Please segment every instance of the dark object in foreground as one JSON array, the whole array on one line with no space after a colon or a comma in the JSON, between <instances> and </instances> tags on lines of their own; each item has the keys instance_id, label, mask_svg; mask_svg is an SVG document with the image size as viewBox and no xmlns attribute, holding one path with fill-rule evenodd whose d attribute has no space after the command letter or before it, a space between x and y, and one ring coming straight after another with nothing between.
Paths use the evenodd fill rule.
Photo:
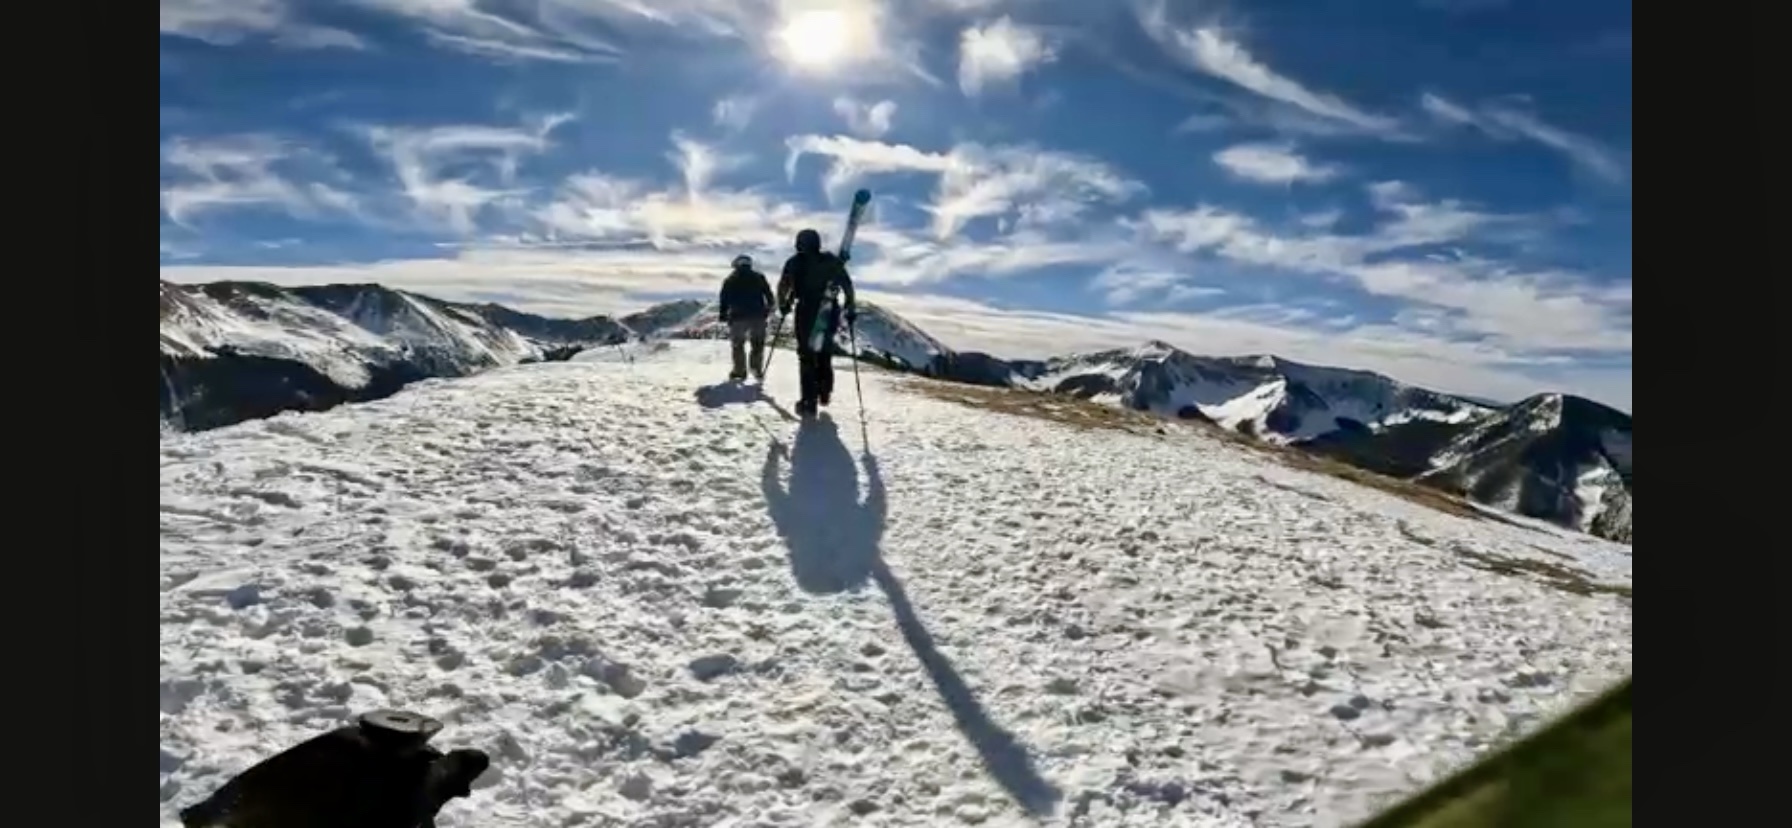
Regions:
<instances>
[{"instance_id":1,"label":"dark object in foreground","mask_svg":"<svg viewBox=\"0 0 1792 828\"><path fill-rule=\"evenodd\" d=\"M180 811L184 828L433 828L435 815L450 799L469 796L471 783L489 767L490 759L482 750L456 749L445 754L425 743L443 727L439 721L411 712L377 711L361 715L356 725L345 726L313 738L262 761L232 779L206 799Z\"/></svg>"},{"instance_id":2,"label":"dark object in foreground","mask_svg":"<svg viewBox=\"0 0 1792 828\"><path fill-rule=\"evenodd\" d=\"M1529 828L1627 828L1632 824L1631 791L1631 678L1531 736L1446 779L1366 823L1359 828L1503 828L1508 825Z\"/></svg>"}]
</instances>

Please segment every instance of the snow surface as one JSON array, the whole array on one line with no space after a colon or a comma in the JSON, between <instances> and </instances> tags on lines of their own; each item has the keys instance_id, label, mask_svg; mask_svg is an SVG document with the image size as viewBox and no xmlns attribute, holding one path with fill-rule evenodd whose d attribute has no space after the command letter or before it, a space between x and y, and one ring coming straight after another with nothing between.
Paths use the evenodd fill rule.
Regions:
<instances>
[{"instance_id":1,"label":"snow surface","mask_svg":"<svg viewBox=\"0 0 1792 828\"><path fill-rule=\"evenodd\" d=\"M387 400L161 437L161 824L247 766L373 707L406 707L444 720L436 745L490 750L495 768L441 813L440 826L693 825L1338 825L1356 820L1630 673L1631 607L1612 595L1579 596L1471 566L1456 550L1577 566L1602 581L1630 583L1629 550L1581 534L1454 517L1339 480L1267 463L1257 454L1172 424L1163 436L1091 430L962 406L907 391L922 379L867 370L863 422L844 361L831 419L799 427L780 411L794 399L794 358L778 350L766 392L711 384L727 370L714 342L662 343L421 383Z\"/></svg>"}]
</instances>

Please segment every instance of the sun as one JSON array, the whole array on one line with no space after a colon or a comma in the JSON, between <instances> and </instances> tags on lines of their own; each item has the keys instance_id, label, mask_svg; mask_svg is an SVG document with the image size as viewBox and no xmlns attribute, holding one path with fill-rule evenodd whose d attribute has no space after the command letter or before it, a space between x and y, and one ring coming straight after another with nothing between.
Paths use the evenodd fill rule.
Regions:
<instances>
[{"instance_id":1,"label":"sun","mask_svg":"<svg viewBox=\"0 0 1792 828\"><path fill-rule=\"evenodd\" d=\"M845 14L837 9L801 11L791 16L777 34L782 60L798 68L812 70L823 70L838 64L845 55L854 33Z\"/></svg>"}]
</instances>

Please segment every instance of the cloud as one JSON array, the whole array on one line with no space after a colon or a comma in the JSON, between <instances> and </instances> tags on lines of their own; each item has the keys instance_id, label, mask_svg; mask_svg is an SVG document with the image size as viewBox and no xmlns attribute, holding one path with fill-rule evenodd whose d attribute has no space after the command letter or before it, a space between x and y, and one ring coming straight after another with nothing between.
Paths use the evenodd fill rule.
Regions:
<instances>
[{"instance_id":1,"label":"cloud","mask_svg":"<svg viewBox=\"0 0 1792 828\"><path fill-rule=\"evenodd\" d=\"M544 203L533 207L525 223L533 230L517 240L521 247L599 247L676 252L723 249L763 253L787 249L797 229L823 223L826 218L805 207L785 202L754 190L732 189L716 185L717 175L737 168L747 159L729 155L681 133L674 133L667 160L679 173L679 184L669 186L598 170L580 173L567 178Z\"/></svg>"},{"instance_id":2,"label":"cloud","mask_svg":"<svg viewBox=\"0 0 1792 828\"><path fill-rule=\"evenodd\" d=\"M894 116L898 107L894 101L882 100L869 105L863 104L849 97L837 97L833 102L833 110L848 123L848 130L859 136L874 139L882 137L891 130Z\"/></svg>"},{"instance_id":3,"label":"cloud","mask_svg":"<svg viewBox=\"0 0 1792 828\"><path fill-rule=\"evenodd\" d=\"M712 108L712 120L716 125L733 132L743 131L750 124L760 105L759 99L749 95L730 95L717 100Z\"/></svg>"},{"instance_id":4,"label":"cloud","mask_svg":"<svg viewBox=\"0 0 1792 828\"><path fill-rule=\"evenodd\" d=\"M923 151L907 145L860 140L844 136L824 136L808 134L790 137L785 141L788 152L785 169L787 180L793 181L801 158L808 154L828 157L831 162L823 178L823 189L832 198L837 198L855 182L866 176L893 173L920 173L943 174L958 161L945 154Z\"/></svg>"},{"instance_id":5,"label":"cloud","mask_svg":"<svg viewBox=\"0 0 1792 828\"><path fill-rule=\"evenodd\" d=\"M328 158L302 149L277 136L266 134L244 134L200 139L176 138L163 145L162 163L175 173L173 182L165 184L161 192L162 211L177 224L188 225L202 213L248 207L271 208L295 217L310 218L333 212L351 214L358 210L358 198L344 190L319 181L301 182L280 169L304 167L334 171Z\"/></svg>"},{"instance_id":6,"label":"cloud","mask_svg":"<svg viewBox=\"0 0 1792 828\"><path fill-rule=\"evenodd\" d=\"M1258 183L1288 184L1306 182L1318 183L1335 179L1341 172L1338 167L1312 163L1288 146L1258 143L1234 145L1216 152L1213 157L1214 162L1235 176Z\"/></svg>"},{"instance_id":7,"label":"cloud","mask_svg":"<svg viewBox=\"0 0 1792 828\"><path fill-rule=\"evenodd\" d=\"M802 135L788 139L787 176L793 178L800 157L811 154L833 159L823 178L823 188L835 198L861 179L874 175L900 173L937 175L938 181L928 210L933 216L933 235L942 239L958 233L968 221L983 217L1013 218L1020 227L1035 227L1076 221L1091 205L1120 203L1148 191L1146 187L1106 163L1090 157L1023 146L986 146L962 143L945 153L928 152L909 146L833 136Z\"/></svg>"},{"instance_id":8,"label":"cloud","mask_svg":"<svg viewBox=\"0 0 1792 828\"><path fill-rule=\"evenodd\" d=\"M1384 182L1371 188L1372 198L1389 218L1369 233L1358 235L1320 233L1280 235L1239 214L1209 206L1188 210L1147 210L1134 226L1144 239L1164 243L1183 253L1212 255L1232 262L1296 274L1341 279L1368 293L1437 311L1428 318L1438 332L1462 340L1492 343L1516 352L1579 352L1629 355L1632 344L1629 289L1600 286L1583 274L1547 269L1525 268L1464 253L1403 258L1396 254L1449 243L1467 243L1485 228L1503 223L1506 219L1468 210L1453 202L1431 203L1414 201L1408 189Z\"/></svg>"},{"instance_id":9,"label":"cloud","mask_svg":"<svg viewBox=\"0 0 1792 828\"><path fill-rule=\"evenodd\" d=\"M508 61L534 60L573 63L616 61L624 52L619 46L593 31L593 24L604 19L605 12L616 12L614 0L546 0L520 5L501 6L502 11L481 5L480 0L347 0L355 5L409 20L419 28L428 41L438 46L479 56Z\"/></svg>"},{"instance_id":10,"label":"cloud","mask_svg":"<svg viewBox=\"0 0 1792 828\"><path fill-rule=\"evenodd\" d=\"M253 37L271 37L277 45L302 49L338 48L365 49L368 45L360 37L342 30L295 21L285 0L160 0L160 30L162 34L180 36L222 46L233 45Z\"/></svg>"},{"instance_id":11,"label":"cloud","mask_svg":"<svg viewBox=\"0 0 1792 828\"><path fill-rule=\"evenodd\" d=\"M1088 288L1103 293L1107 305L1120 306L1134 304L1144 299L1153 298L1162 305L1172 305L1203 297L1222 295L1226 291L1214 287L1189 284L1187 275L1179 272L1128 263L1121 263L1106 268L1090 280Z\"/></svg>"},{"instance_id":12,"label":"cloud","mask_svg":"<svg viewBox=\"0 0 1792 828\"><path fill-rule=\"evenodd\" d=\"M1176 60L1207 75L1226 81L1264 98L1296 109L1311 116L1364 133L1394 135L1401 129L1397 120L1367 112L1334 95L1315 91L1290 78L1278 73L1256 58L1241 44L1229 38L1216 27L1205 26L1190 30L1178 28L1169 23L1164 3L1144 7L1140 23Z\"/></svg>"},{"instance_id":13,"label":"cloud","mask_svg":"<svg viewBox=\"0 0 1792 828\"><path fill-rule=\"evenodd\" d=\"M1113 262L1136 252L1126 239L1055 238L1036 231L1025 230L984 242L925 237L893 228L870 227L860 230L859 243L876 251L872 256L855 256L855 274L872 283L893 286L910 286L942 283L958 277L1001 278L1054 267L1099 265Z\"/></svg>"},{"instance_id":14,"label":"cloud","mask_svg":"<svg viewBox=\"0 0 1792 828\"><path fill-rule=\"evenodd\" d=\"M1497 140L1528 140L1560 153L1577 166L1609 183L1623 183L1628 177L1627 165L1618 153L1595 140L1546 123L1533 114L1502 106L1490 104L1471 110L1432 92L1421 95L1421 107L1434 118L1449 124L1472 127Z\"/></svg>"},{"instance_id":15,"label":"cloud","mask_svg":"<svg viewBox=\"0 0 1792 828\"><path fill-rule=\"evenodd\" d=\"M462 234L475 233L479 214L495 204L508 201L513 205L527 192L517 184L517 168L523 156L546 151L550 131L573 117L565 114L545 117L531 128L507 128L473 125L461 125L426 128L368 127L365 132L372 145L391 165L400 185L401 193L421 218Z\"/></svg>"},{"instance_id":16,"label":"cloud","mask_svg":"<svg viewBox=\"0 0 1792 828\"><path fill-rule=\"evenodd\" d=\"M976 97L989 85L1010 85L1030 69L1055 60L1056 52L1037 29L1016 24L1006 15L984 26L968 26L961 34L958 73L959 86L964 95Z\"/></svg>"}]
</instances>

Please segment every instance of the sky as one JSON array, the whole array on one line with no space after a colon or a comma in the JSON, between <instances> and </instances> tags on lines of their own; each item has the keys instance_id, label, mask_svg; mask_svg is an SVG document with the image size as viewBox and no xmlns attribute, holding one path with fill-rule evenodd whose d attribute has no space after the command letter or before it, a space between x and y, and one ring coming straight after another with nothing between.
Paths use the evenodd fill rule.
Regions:
<instances>
[{"instance_id":1,"label":"sky","mask_svg":"<svg viewBox=\"0 0 1792 828\"><path fill-rule=\"evenodd\" d=\"M714 296L733 256L746 252L774 279L798 229L813 227L832 245L854 188L874 190L873 213L851 252L860 291L956 348L1027 359L1161 340L1201 355L1261 354L1381 372L1412 384L1504 401L1559 390L1631 410L1631 20L1626 0L392 0L160 0L160 278L171 281L373 282L453 300L496 302L555 317L630 312L670 298Z\"/></svg>"}]
</instances>

